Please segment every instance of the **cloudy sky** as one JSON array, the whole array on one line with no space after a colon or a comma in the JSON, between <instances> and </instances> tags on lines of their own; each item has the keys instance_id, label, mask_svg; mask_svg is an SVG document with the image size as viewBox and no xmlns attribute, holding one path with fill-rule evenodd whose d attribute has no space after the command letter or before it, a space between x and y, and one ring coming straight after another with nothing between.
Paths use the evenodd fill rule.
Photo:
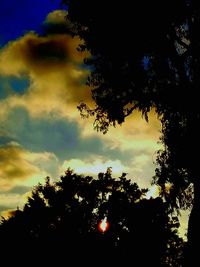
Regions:
<instances>
[{"instance_id":1,"label":"cloudy sky","mask_svg":"<svg viewBox=\"0 0 200 267\"><path fill-rule=\"evenodd\" d=\"M117 176L124 172L128 173L128 177L143 187L149 187L154 171L155 152L161 147L158 143L160 132L160 125L154 113L150 114L149 124L142 119L140 114L136 113L129 117L123 125L112 129L105 135L93 131L92 119L86 120L81 119L76 106L82 101L92 106L90 89L84 84L89 71L83 65L83 58L90 54L81 54L75 49L81 41L77 38L72 38L66 33L69 26L65 19L66 14L60 5L60 0L14 0L10 1L1 0L0 13L0 143L0 213L5 215L7 211L17 207L22 207L32 187L39 182L43 182L45 177L49 176L55 180L69 167L73 168L77 173L97 175L99 171L104 171L109 167L113 167L113 175ZM184 221L184 229L187 223Z\"/></svg>"}]
</instances>

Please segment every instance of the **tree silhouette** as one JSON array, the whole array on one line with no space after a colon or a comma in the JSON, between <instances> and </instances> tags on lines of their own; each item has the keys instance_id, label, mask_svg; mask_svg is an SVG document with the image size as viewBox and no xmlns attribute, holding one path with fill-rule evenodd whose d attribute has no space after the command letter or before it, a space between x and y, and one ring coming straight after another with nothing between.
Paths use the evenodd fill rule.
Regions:
<instances>
[{"instance_id":1,"label":"tree silhouette","mask_svg":"<svg viewBox=\"0 0 200 267\"><path fill-rule=\"evenodd\" d=\"M148 120L148 113L153 107L162 123L162 135L161 140L164 145L164 151L159 151L157 161L158 165L154 182L160 185L167 200L171 202L172 208L187 208L193 198L194 203L190 218L188 236L190 250L195 251L195 241L200 239L200 230L197 226L200 222L200 188L198 164L198 158L194 152L200 150L199 133L198 125L200 121L200 112L198 100L198 93L200 85L200 38L199 34L200 24L200 7L197 0L139 1L131 2L126 0L119 4L114 1L99 0L95 1L89 0L64 0L68 7L68 17L74 25L72 34L79 35L85 42L78 48L82 50L88 49L92 56L84 61L91 67L91 73L88 79L88 83L92 88L92 94L96 104L95 108L91 109L84 103L80 104L79 109L84 117L94 116L94 128L105 133L111 125L121 124L135 109L141 111L143 116Z\"/></svg>"},{"instance_id":2,"label":"tree silhouette","mask_svg":"<svg viewBox=\"0 0 200 267\"><path fill-rule=\"evenodd\" d=\"M78 175L69 169L57 182L51 182L48 176L44 185L39 184L34 188L23 209L14 211L9 219L3 219L0 228L0 233L1 243L4 244L2 251L8 250L10 253L22 251L34 264L39 262L46 265L50 265L54 262L58 265L64 262L68 263L94 265L95 263L93 259L99 264L111 263L112 264L126 264L130 263L134 266L167 266L180 267L182 263L183 240L177 236L177 232L178 222L177 217L171 217L167 203L165 203L159 198L149 200L145 199L146 189L139 189L137 185L126 179L126 174L122 174L118 179L112 178L111 171L109 168L106 173L100 173L97 179L87 176ZM98 231L98 223L105 218L109 222L110 228L105 232ZM22 264L23 257L14 260Z\"/></svg>"}]
</instances>

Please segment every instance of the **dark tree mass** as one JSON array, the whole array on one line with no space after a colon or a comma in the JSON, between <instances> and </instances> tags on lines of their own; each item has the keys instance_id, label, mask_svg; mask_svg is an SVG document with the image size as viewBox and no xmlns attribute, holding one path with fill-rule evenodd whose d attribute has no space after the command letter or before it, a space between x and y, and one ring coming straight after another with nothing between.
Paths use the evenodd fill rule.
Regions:
<instances>
[{"instance_id":1,"label":"dark tree mass","mask_svg":"<svg viewBox=\"0 0 200 267\"><path fill-rule=\"evenodd\" d=\"M182 266L183 240L177 236L178 222L177 217L171 217L168 205L160 198L145 200L146 189L141 189L135 184L126 179L126 174L122 174L118 179L113 178L109 168L106 173L99 173L97 180L91 177L78 175L69 170L56 182L50 182L50 178L46 179L45 185L39 184L34 188L30 197L22 210L17 210L12 213L9 219L3 219L0 228L1 251L3 256L7 252L13 256L8 259L9 266L14 262L17 266L29 262L33 265L48 266L79 266L109 265L114 266L131 266L178 267ZM98 229L99 222L105 218L110 223L107 231L102 233Z\"/></svg>"},{"instance_id":2,"label":"dark tree mass","mask_svg":"<svg viewBox=\"0 0 200 267\"><path fill-rule=\"evenodd\" d=\"M163 195L171 204L173 209L188 208L193 202L193 208L190 216L188 232L188 267L192 260L198 259L199 247L200 233L200 187L198 161L197 155L200 150L199 131L200 115L199 97L200 79L200 8L199 1L195 0L133 1L125 0L121 2L101 0L65 0L68 10L68 17L73 24L72 34L80 36L84 43L78 49L90 51L91 57L84 61L91 69L91 73L87 80L92 89L92 94L96 104L95 109L90 109L86 104L82 103L79 108L83 116L94 116L94 127L104 133L108 130L109 126L123 123L126 117L136 110L140 110L142 114L148 121L148 113L154 109L162 123L162 135L161 140L164 146L163 150L158 152L156 173L153 181L161 186Z\"/></svg>"}]
</instances>

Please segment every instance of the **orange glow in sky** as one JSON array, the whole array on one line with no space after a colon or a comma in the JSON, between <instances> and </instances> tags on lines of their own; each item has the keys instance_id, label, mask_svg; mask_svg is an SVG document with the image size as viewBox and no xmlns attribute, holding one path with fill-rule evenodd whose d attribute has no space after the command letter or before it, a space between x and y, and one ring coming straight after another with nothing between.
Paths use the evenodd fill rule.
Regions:
<instances>
[{"instance_id":1,"label":"orange glow in sky","mask_svg":"<svg viewBox=\"0 0 200 267\"><path fill-rule=\"evenodd\" d=\"M108 223L106 216L104 219L99 222L98 226L98 230L103 233L107 231L109 228L109 221Z\"/></svg>"}]
</instances>

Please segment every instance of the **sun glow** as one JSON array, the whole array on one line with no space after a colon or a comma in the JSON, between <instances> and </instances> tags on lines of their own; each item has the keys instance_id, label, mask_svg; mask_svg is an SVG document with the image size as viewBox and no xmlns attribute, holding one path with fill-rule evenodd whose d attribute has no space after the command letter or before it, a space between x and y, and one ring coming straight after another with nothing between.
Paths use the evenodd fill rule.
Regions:
<instances>
[{"instance_id":1,"label":"sun glow","mask_svg":"<svg viewBox=\"0 0 200 267\"><path fill-rule=\"evenodd\" d=\"M103 233L107 231L109 228L109 224L106 217L104 219L99 222L98 226L98 230Z\"/></svg>"}]
</instances>

